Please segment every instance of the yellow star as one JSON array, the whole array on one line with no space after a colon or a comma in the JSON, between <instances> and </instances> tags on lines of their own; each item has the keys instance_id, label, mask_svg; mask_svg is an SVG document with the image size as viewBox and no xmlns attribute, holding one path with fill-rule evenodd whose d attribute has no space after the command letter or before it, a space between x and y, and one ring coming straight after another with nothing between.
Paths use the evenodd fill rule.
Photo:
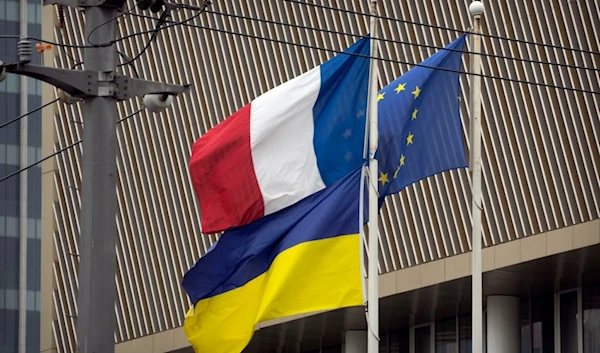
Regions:
<instances>
[{"instance_id":1,"label":"yellow star","mask_svg":"<svg viewBox=\"0 0 600 353\"><path fill-rule=\"evenodd\" d=\"M412 113L412 120L415 120L417 118L417 114L419 110L416 107Z\"/></svg>"},{"instance_id":2,"label":"yellow star","mask_svg":"<svg viewBox=\"0 0 600 353\"><path fill-rule=\"evenodd\" d=\"M385 92L381 93L379 93L377 97L377 101L379 101L383 99L384 99Z\"/></svg>"},{"instance_id":3,"label":"yellow star","mask_svg":"<svg viewBox=\"0 0 600 353\"><path fill-rule=\"evenodd\" d=\"M410 133L409 134L407 138L407 145L409 145L413 143L413 137L414 135Z\"/></svg>"},{"instance_id":4,"label":"yellow star","mask_svg":"<svg viewBox=\"0 0 600 353\"><path fill-rule=\"evenodd\" d=\"M402 84L398 84L398 87L394 90L398 93L399 93L404 90L405 90L405 87L406 83Z\"/></svg>"},{"instance_id":5,"label":"yellow star","mask_svg":"<svg viewBox=\"0 0 600 353\"><path fill-rule=\"evenodd\" d=\"M397 168L394 173L394 179L396 179L399 172L401 168L401 167L405 165L405 156L402 154L400 158L400 164Z\"/></svg>"},{"instance_id":6,"label":"yellow star","mask_svg":"<svg viewBox=\"0 0 600 353\"><path fill-rule=\"evenodd\" d=\"M384 185L389 182L388 175L389 174L385 173L381 172L380 174L381 174L380 178L377 180L383 183L381 184Z\"/></svg>"},{"instance_id":7,"label":"yellow star","mask_svg":"<svg viewBox=\"0 0 600 353\"><path fill-rule=\"evenodd\" d=\"M420 96L421 89L417 86L416 86L415 90L411 93L415 96L414 99L418 98L419 94Z\"/></svg>"}]
</instances>

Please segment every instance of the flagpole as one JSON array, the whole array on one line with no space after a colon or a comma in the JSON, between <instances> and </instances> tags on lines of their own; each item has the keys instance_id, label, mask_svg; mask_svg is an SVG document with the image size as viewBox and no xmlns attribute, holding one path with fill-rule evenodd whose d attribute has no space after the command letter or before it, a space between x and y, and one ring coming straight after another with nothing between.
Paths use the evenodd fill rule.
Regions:
<instances>
[{"instance_id":1,"label":"flagpole","mask_svg":"<svg viewBox=\"0 0 600 353\"><path fill-rule=\"evenodd\" d=\"M378 284L378 233L379 229L378 220L378 162L375 158L375 154L378 146L378 123L377 102L376 98L378 77L377 62L377 47L375 38L377 37L377 24L376 20L377 10L377 0L371 0L370 16L370 32L371 36L370 43L370 78L368 92L368 108L367 117L369 120L369 193L369 239L368 243L369 247L368 276L368 342L368 353L379 353L379 307Z\"/></svg>"},{"instance_id":2,"label":"flagpole","mask_svg":"<svg viewBox=\"0 0 600 353\"><path fill-rule=\"evenodd\" d=\"M473 18L474 28L472 37L471 78L471 100L470 111L472 139L471 144L471 159L470 167L472 174L472 353L483 353L483 306L481 254L482 208L482 189L481 134L481 60L480 54L481 50L481 20L484 10L484 6L482 2L475 0L469 5L469 10Z\"/></svg>"}]
</instances>

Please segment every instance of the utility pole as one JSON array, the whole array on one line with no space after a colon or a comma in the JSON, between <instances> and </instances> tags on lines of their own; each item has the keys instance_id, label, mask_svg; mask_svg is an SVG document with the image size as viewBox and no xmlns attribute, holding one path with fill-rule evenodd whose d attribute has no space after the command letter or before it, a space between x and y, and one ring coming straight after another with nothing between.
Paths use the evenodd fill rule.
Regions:
<instances>
[{"instance_id":1,"label":"utility pole","mask_svg":"<svg viewBox=\"0 0 600 353\"><path fill-rule=\"evenodd\" d=\"M116 65L116 43L106 47L90 47L84 48L84 64L86 69L97 73L98 94L84 99L84 115L82 171L81 232L79 248L79 275L78 310L76 323L79 353L114 353L114 328L116 320L114 306L116 295L115 275L116 267L116 172L116 153L117 149L116 130L116 121L118 117L117 102L113 94L114 87L110 84L114 81ZM85 8L85 43L89 46L93 43L110 42L116 40L116 21L111 21L117 14L117 9L109 6L93 6Z\"/></svg>"},{"instance_id":2,"label":"utility pole","mask_svg":"<svg viewBox=\"0 0 600 353\"><path fill-rule=\"evenodd\" d=\"M6 78L7 73L29 76L51 84L58 88L59 96L64 103L72 104L82 99L84 106L84 130L83 134L81 231L79 249L79 288L77 322L78 353L114 353L114 347L116 286L115 281L116 259L116 157L117 149L116 124L118 116L117 101L142 96L146 108L153 112L158 112L170 105L174 95L189 91L189 85L180 86L127 77L116 72L117 54L116 49L117 15L127 0L43 0L44 5L60 4L84 9L86 23L84 57L85 70L70 70L29 64L30 42L22 37L19 44L19 62L8 64L0 63L0 81ZM152 4L152 12L158 12L164 4L162 0L144 0L139 2ZM180 5L168 4L172 8Z\"/></svg>"}]
</instances>

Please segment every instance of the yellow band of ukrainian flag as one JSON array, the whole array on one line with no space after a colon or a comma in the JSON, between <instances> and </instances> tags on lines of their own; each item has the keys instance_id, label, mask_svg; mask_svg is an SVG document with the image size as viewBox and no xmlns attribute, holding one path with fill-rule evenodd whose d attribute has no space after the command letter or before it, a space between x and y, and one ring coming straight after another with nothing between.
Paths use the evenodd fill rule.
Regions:
<instances>
[{"instance_id":1,"label":"yellow band of ukrainian flag","mask_svg":"<svg viewBox=\"0 0 600 353\"><path fill-rule=\"evenodd\" d=\"M263 321L321 310L329 310L363 304L362 291L358 212L360 170L357 170L342 181L286 209L245 226L225 232L217 243L184 277L183 285L192 301L196 303L187 313L184 325L185 334L197 353L240 353L252 338L256 324Z\"/></svg>"}]
</instances>

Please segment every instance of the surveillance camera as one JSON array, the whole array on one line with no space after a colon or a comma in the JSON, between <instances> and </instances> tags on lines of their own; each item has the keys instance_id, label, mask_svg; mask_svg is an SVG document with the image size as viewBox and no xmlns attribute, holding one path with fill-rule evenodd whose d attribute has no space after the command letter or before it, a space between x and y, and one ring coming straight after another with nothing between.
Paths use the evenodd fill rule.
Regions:
<instances>
[{"instance_id":1,"label":"surveillance camera","mask_svg":"<svg viewBox=\"0 0 600 353\"><path fill-rule=\"evenodd\" d=\"M7 75L6 68L5 70L4 64L1 60L0 63L0 82L2 82L6 79Z\"/></svg>"},{"instance_id":2,"label":"surveillance camera","mask_svg":"<svg viewBox=\"0 0 600 353\"><path fill-rule=\"evenodd\" d=\"M155 113L157 113L163 110L171 105L173 101L173 96L166 94L148 94L143 96L143 100L144 106L149 110Z\"/></svg>"}]
</instances>

